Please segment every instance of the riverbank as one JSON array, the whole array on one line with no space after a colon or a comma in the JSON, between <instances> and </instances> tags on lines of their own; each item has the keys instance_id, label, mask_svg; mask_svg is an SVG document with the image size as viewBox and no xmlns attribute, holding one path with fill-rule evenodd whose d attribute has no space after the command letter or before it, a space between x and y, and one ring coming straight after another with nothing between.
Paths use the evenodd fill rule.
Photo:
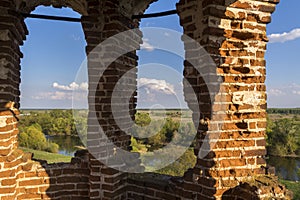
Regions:
<instances>
[{"instance_id":1,"label":"riverbank","mask_svg":"<svg viewBox=\"0 0 300 200\"><path fill-rule=\"evenodd\" d=\"M50 153L47 152L34 150L26 148L19 148L25 152L30 152L34 154L34 159L47 160L48 163L67 162L70 162L72 157L58 154ZM293 192L294 196L294 198L292 198L296 200L300 199L300 182L291 181L285 180L280 180L281 183L286 186L289 190Z\"/></svg>"},{"instance_id":2,"label":"riverbank","mask_svg":"<svg viewBox=\"0 0 300 200\"><path fill-rule=\"evenodd\" d=\"M280 184L281 183L286 186L287 189L293 192L293 199L295 200L299 200L300 198L300 182L289 181L285 180L280 180Z\"/></svg>"},{"instance_id":3,"label":"riverbank","mask_svg":"<svg viewBox=\"0 0 300 200\"><path fill-rule=\"evenodd\" d=\"M275 167L276 173L276 174L280 179L294 181L300 181L300 178L298 174L300 167L300 159L298 158L287 158L270 156L267 160L266 159L268 165Z\"/></svg>"},{"instance_id":4,"label":"riverbank","mask_svg":"<svg viewBox=\"0 0 300 200\"><path fill-rule=\"evenodd\" d=\"M46 151L41 151L25 148L20 147L19 149L23 150L25 152L29 152L34 154L33 157L35 159L42 160L46 160L49 164L51 163L66 162L70 162L72 157L73 156L68 156L54 153L44 152Z\"/></svg>"},{"instance_id":5,"label":"riverbank","mask_svg":"<svg viewBox=\"0 0 300 200\"><path fill-rule=\"evenodd\" d=\"M272 156L272 157L285 158L300 158L300 155L274 155L270 154L268 155L267 156L267 157Z\"/></svg>"}]
</instances>

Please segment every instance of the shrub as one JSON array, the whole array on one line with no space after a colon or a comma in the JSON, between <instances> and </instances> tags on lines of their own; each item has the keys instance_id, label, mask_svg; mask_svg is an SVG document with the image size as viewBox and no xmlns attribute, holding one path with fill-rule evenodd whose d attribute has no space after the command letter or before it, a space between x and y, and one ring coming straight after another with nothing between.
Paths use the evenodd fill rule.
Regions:
<instances>
[{"instance_id":1,"label":"shrub","mask_svg":"<svg viewBox=\"0 0 300 200\"><path fill-rule=\"evenodd\" d=\"M268 120L267 137L267 142L269 150L269 154L274 155L284 156L287 155L293 155L297 153L298 153L299 147L299 141L297 141L297 139L300 135L299 126L295 121L294 119L290 119L284 118L278 120L273 123L269 121Z\"/></svg>"},{"instance_id":2,"label":"shrub","mask_svg":"<svg viewBox=\"0 0 300 200\"><path fill-rule=\"evenodd\" d=\"M30 126L22 129L22 131L19 135L19 142L20 146L30 148L36 150L49 151L47 152L57 153L58 151L59 146L56 144L47 142L47 141L44 134L43 135L42 129L38 124L34 124Z\"/></svg>"},{"instance_id":3,"label":"shrub","mask_svg":"<svg viewBox=\"0 0 300 200\"><path fill-rule=\"evenodd\" d=\"M45 150L46 151L52 153L58 153L59 149L59 145L55 143L49 142L47 142L47 146Z\"/></svg>"},{"instance_id":4,"label":"shrub","mask_svg":"<svg viewBox=\"0 0 300 200\"><path fill-rule=\"evenodd\" d=\"M28 134L24 132L21 132L19 135L19 145L23 147L29 147L29 143Z\"/></svg>"}]
</instances>

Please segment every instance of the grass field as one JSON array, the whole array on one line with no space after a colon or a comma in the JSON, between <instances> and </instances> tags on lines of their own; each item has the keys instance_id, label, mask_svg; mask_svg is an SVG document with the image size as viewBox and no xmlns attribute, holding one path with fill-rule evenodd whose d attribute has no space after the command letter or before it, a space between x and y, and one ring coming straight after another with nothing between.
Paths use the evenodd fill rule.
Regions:
<instances>
[{"instance_id":1,"label":"grass field","mask_svg":"<svg viewBox=\"0 0 300 200\"><path fill-rule=\"evenodd\" d=\"M147 109L138 109L137 112L140 113L148 113L150 116L152 120L162 120L169 117L170 118L175 121L184 123L188 122L192 122L192 111L188 109L165 109L167 110L161 109L155 109L151 110Z\"/></svg>"},{"instance_id":2,"label":"grass field","mask_svg":"<svg viewBox=\"0 0 300 200\"><path fill-rule=\"evenodd\" d=\"M294 196L293 199L296 200L300 200L300 182L296 182L284 180L280 180L280 182L286 186L288 190L292 191Z\"/></svg>"},{"instance_id":3,"label":"grass field","mask_svg":"<svg viewBox=\"0 0 300 200\"><path fill-rule=\"evenodd\" d=\"M300 116L297 114L268 114L268 117L272 120L276 120L284 118L293 119L293 118L296 119L298 119L296 118Z\"/></svg>"},{"instance_id":4,"label":"grass field","mask_svg":"<svg viewBox=\"0 0 300 200\"><path fill-rule=\"evenodd\" d=\"M70 162L72 157L71 156L67 156L58 154L50 153L43 151L34 150L25 148L19 148L25 152L29 152L34 154L33 158L36 159L45 160L49 163L67 162Z\"/></svg>"}]
</instances>

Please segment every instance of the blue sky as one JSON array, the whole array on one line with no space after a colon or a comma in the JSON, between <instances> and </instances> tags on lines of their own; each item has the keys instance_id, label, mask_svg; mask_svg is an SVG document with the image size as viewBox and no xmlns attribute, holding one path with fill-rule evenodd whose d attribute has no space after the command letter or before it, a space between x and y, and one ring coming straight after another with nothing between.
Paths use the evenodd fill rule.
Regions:
<instances>
[{"instance_id":1,"label":"blue sky","mask_svg":"<svg viewBox=\"0 0 300 200\"><path fill-rule=\"evenodd\" d=\"M300 6L300 1L296 0L282 0L276 9L272 16L272 22L268 25L267 30L270 40L268 47L266 56L267 64L267 79L266 83L268 88L268 107L300 107L300 64L298 59L300 56L300 14L299 10ZM269 36L273 34L279 34L277 35Z\"/></svg>"},{"instance_id":2,"label":"blue sky","mask_svg":"<svg viewBox=\"0 0 300 200\"><path fill-rule=\"evenodd\" d=\"M21 82L21 108L71 108L72 104L72 92L77 91L83 94L79 99L83 108L86 103L86 80L75 80L80 66L85 58L85 42L83 32L80 23L74 23L50 21L33 19L26 19L29 34L22 49L24 56L22 60ZM272 23L268 25L268 33L271 42L268 45L268 50L266 55L267 69L268 107L300 107L300 82L299 78L300 70L298 62L300 46L300 13L298 10L300 6L300 1L296 0L284 0L278 5L275 13L273 14ZM140 58L139 62L138 75L139 88L138 107L150 107L156 104L160 104L164 107L172 107L185 106L182 93L182 58L169 52L155 49L154 43L150 35L145 35L142 50L138 52ZM177 15L164 17L152 19L143 19L141 23L141 27L158 27L171 29L181 33L182 29ZM34 13L75 17L80 17L78 14L70 9L56 9L48 7L38 7ZM166 10L175 9L176 0L154 2L147 11L147 13L157 12ZM173 41L180 46L182 46L182 42L178 39Z\"/></svg>"}]
</instances>

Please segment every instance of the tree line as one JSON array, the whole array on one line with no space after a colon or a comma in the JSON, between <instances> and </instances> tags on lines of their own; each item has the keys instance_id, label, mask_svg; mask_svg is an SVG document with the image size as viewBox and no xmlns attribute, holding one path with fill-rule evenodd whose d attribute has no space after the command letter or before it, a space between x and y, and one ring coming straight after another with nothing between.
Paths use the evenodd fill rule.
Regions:
<instances>
[{"instance_id":1,"label":"tree line","mask_svg":"<svg viewBox=\"0 0 300 200\"><path fill-rule=\"evenodd\" d=\"M131 140L132 151L142 153L149 152L153 152L166 146L172 141L178 141L177 145L185 146L189 146L187 152L171 165L157 172L174 175L182 175L189 168L193 167L196 161L193 149L195 145L195 139L196 131L192 122L185 122L181 124L170 116L166 119L151 119L148 113L142 112L137 112L135 120L136 125L130 131L133 136ZM35 111L24 113L19 124L19 131L20 129L19 140L20 146L57 153L59 145L47 141L46 136L65 135L78 136L77 130L86 133L87 125L86 111L82 111L81 117L74 119L72 110L50 110L46 111ZM284 118L273 120L268 119L266 136L268 153L269 155L282 156L300 156L300 124L298 118Z\"/></svg>"},{"instance_id":2,"label":"tree line","mask_svg":"<svg viewBox=\"0 0 300 200\"><path fill-rule=\"evenodd\" d=\"M54 136L57 135L70 135L77 136L77 129L78 127L82 127L82 129L86 129L86 125L87 123L86 118L82 117L80 118L76 118L76 123L74 118L73 117L73 111L71 110L47 110L45 111L41 111L37 112L33 111L28 113L23 113L23 115L19 124L19 127L28 127L34 124L38 124L42 127L42 132L46 135ZM83 111L81 112L85 112L87 111Z\"/></svg>"},{"instance_id":3,"label":"tree line","mask_svg":"<svg viewBox=\"0 0 300 200\"><path fill-rule=\"evenodd\" d=\"M86 111L82 111L82 116L75 119L73 117L73 110L47 110L45 111L41 111L21 112L21 116L18 129L19 128L20 133L19 136L19 146L36 150L40 150L55 153L57 153L59 148L58 144L50 142L46 139L46 136L68 135L71 136L78 136L78 131L86 133L87 127L87 120L84 116Z\"/></svg>"},{"instance_id":4,"label":"tree line","mask_svg":"<svg viewBox=\"0 0 300 200\"><path fill-rule=\"evenodd\" d=\"M300 114L300 108L268 108L267 111L268 114L287 114L285 115L290 114L298 114L296 115Z\"/></svg>"},{"instance_id":5,"label":"tree line","mask_svg":"<svg viewBox=\"0 0 300 200\"><path fill-rule=\"evenodd\" d=\"M143 162L147 162L148 157L143 155L147 151L149 155L158 154L154 157L158 158L158 163L161 156L163 160L170 159L171 155L178 151L178 146L187 147L187 151L177 159L171 164L155 172L176 176L181 176L190 168L194 168L196 161L196 157L194 153L193 147L195 146L195 140L196 130L192 122L185 122L181 123L172 119L170 114L166 119L151 119L149 114L142 112L138 112L135 117L135 122L137 126L134 126L130 131L132 136L139 136L137 137L132 137L131 141L132 151L141 153ZM168 156L161 155L163 156L157 155L162 153L158 150L160 150L171 142L176 145L169 145L167 149ZM179 115L175 112L176 117ZM150 164L154 161L150 160ZM147 170L151 170L150 168Z\"/></svg>"},{"instance_id":6,"label":"tree line","mask_svg":"<svg viewBox=\"0 0 300 200\"><path fill-rule=\"evenodd\" d=\"M272 120L268 119L267 122L267 145L268 153L269 155L282 156L300 156L300 125L297 118L281 118L283 119Z\"/></svg>"}]
</instances>

